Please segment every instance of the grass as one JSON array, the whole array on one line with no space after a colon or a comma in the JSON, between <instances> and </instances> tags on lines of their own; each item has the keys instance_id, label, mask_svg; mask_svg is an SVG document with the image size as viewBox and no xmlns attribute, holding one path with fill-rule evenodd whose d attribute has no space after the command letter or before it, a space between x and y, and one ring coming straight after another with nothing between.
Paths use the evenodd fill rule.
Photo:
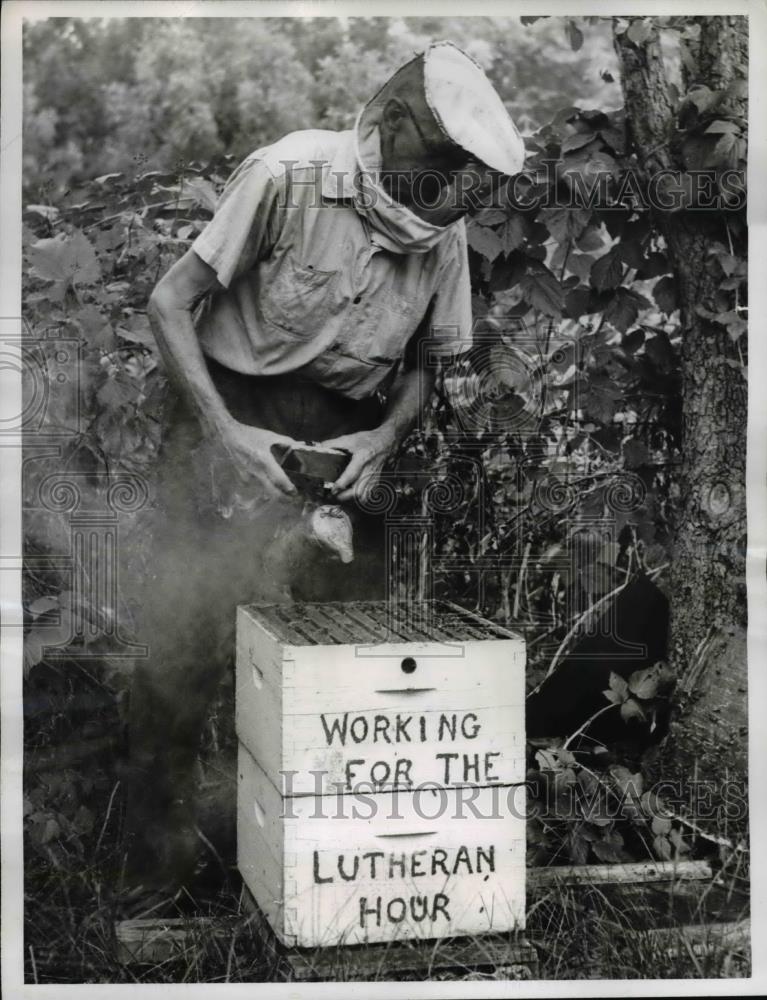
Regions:
<instances>
[{"instance_id":1,"label":"grass","mask_svg":"<svg viewBox=\"0 0 767 1000\"><path fill-rule=\"evenodd\" d=\"M123 964L118 960L114 905L103 889L110 874L103 858L101 864L70 873L36 866L28 873L26 903L26 974L28 983L119 983L250 982L285 981L291 972L263 919L246 908L235 872L226 884L178 902L185 935L183 950L145 965ZM689 886L650 887L639 893L602 886L556 887L529 901L527 935L538 951L539 979L708 978L748 976L751 968L747 939L720 939L712 932L691 943L680 931L691 922L715 928L720 922L747 919L747 902L741 887L732 878L728 884L700 884L692 895ZM496 967L497 953L481 935L473 941L472 967L448 971L435 965L393 975L384 951L378 968L364 977L375 979L505 979L525 976L525 968ZM359 978L352 948L321 949L304 955L305 966L315 965L318 977L342 980ZM657 935L641 933L660 924L672 928L661 941ZM210 918L210 926L200 927L200 916Z\"/></svg>"},{"instance_id":2,"label":"grass","mask_svg":"<svg viewBox=\"0 0 767 1000\"><path fill-rule=\"evenodd\" d=\"M750 975L750 950L747 939L720 939L713 930L725 913L727 922L748 919L748 902L742 888L734 879L722 886L716 879L712 882L631 887L596 885L557 888L534 900L528 907L528 931L533 939L540 942L541 979L579 979L718 978ZM711 929L702 931L695 945L682 930L692 924Z\"/></svg>"}]
</instances>

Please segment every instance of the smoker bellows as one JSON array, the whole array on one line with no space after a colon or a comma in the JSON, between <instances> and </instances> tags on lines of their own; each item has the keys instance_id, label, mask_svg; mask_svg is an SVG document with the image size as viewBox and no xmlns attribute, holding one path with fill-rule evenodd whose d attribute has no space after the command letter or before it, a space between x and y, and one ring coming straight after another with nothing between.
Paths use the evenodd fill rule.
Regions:
<instances>
[{"instance_id":1,"label":"smoker bellows","mask_svg":"<svg viewBox=\"0 0 767 1000\"><path fill-rule=\"evenodd\" d=\"M288 944L306 947L506 931L523 926L525 901L524 806L524 643L519 636L446 602L430 602L416 607L361 603L251 606L238 609L237 668L237 731L239 740L238 861L244 880L280 938Z\"/></svg>"}]
</instances>

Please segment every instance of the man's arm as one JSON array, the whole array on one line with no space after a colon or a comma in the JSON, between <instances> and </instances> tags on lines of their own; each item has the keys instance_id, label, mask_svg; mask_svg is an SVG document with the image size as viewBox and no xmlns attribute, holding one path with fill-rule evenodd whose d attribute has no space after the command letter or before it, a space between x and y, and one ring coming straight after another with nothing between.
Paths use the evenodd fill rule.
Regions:
<instances>
[{"instance_id":1,"label":"man's arm","mask_svg":"<svg viewBox=\"0 0 767 1000\"><path fill-rule=\"evenodd\" d=\"M193 311L202 299L218 286L216 272L190 249L167 273L158 284L149 301L147 312L170 377L189 402L200 421L206 436L223 447L241 478L260 480L270 494L294 494L296 489L271 455L270 449L273 443L293 443L289 438L261 429L241 424L232 417L212 381L194 328Z\"/></svg>"},{"instance_id":2,"label":"man's arm","mask_svg":"<svg viewBox=\"0 0 767 1000\"><path fill-rule=\"evenodd\" d=\"M435 371L421 367L405 371L392 387L385 416L380 426L372 430L342 436L323 443L328 447L342 448L351 452L352 457L339 479L334 483L333 491L339 501L351 499L359 493L363 495L373 487L381 470L387 459L398 447L418 418L424 405L431 396L435 381Z\"/></svg>"}]
</instances>

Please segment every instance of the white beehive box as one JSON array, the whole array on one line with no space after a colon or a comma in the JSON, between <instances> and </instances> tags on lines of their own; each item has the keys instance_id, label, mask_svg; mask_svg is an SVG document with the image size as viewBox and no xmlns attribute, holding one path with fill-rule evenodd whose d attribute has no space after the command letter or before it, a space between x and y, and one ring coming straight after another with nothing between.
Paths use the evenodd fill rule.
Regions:
<instances>
[{"instance_id":1,"label":"white beehive box","mask_svg":"<svg viewBox=\"0 0 767 1000\"><path fill-rule=\"evenodd\" d=\"M525 653L522 638L452 605L437 601L392 621L389 605L356 603L332 605L253 606L238 609L236 722L239 741L238 858L243 878L280 938L288 944L307 946L449 936L522 928L524 921L524 677Z\"/></svg>"}]
</instances>

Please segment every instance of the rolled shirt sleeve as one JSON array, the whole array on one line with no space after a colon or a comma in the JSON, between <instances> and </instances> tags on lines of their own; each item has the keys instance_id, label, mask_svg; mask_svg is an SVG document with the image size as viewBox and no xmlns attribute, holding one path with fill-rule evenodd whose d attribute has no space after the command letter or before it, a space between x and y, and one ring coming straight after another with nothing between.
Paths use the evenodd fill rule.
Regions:
<instances>
[{"instance_id":1,"label":"rolled shirt sleeve","mask_svg":"<svg viewBox=\"0 0 767 1000\"><path fill-rule=\"evenodd\" d=\"M254 267L257 262L269 256L279 236L281 224L281 178L275 178L264 161L255 154L241 163L229 179L218 202L213 218L192 244L192 249L206 263L214 269L221 285L228 289L234 280Z\"/></svg>"},{"instance_id":2,"label":"rolled shirt sleeve","mask_svg":"<svg viewBox=\"0 0 767 1000\"><path fill-rule=\"evenodd\" d=\"M448 357L462 353L469 349L472 343L472 316L471 293L465 225L462 219L456 226L456 234L445 254L445 259L441 269L437 289L432 301L430 321L429 340L429 353L442 357Z\"/></svg>"}]
</instances>

